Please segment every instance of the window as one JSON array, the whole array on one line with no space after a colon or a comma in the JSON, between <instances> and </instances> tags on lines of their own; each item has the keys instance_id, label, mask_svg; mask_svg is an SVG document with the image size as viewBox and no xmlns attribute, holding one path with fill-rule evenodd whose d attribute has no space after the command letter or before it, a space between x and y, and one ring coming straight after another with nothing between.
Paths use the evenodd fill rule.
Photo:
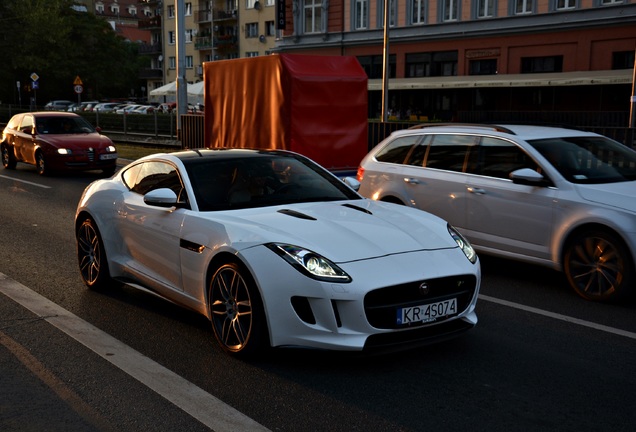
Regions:
<instances>
[{"instance_id":1,"label":"window","mask_svg":"<svg viewBox=\"0 0 636 432\"><path fill-rule=\"evenodd\" d=\"M185 56L184 61L185 65L184 65L186 69L193 69L193 56L189 55L187 56Z\"/></svg>"},{"instance_id":2,"label":"window","mask_svg":"<svg viewBox=\"0 0 636 432\"><path fill-rule=\"evenodd\" d=\"M612 55L612 69L616 70L617 69L631 69L634 67L635 55L635 50L630 50L632 51L614 52Z\"/></svg>"},{"instance_id":3,"label":"window","mask_svg":"<svg viewBox=\"0 0 636 432\"><path fill-rule=\"evenodd\" d=\"M383 55L378 55L376 56L364 56L358 57L358 60L367 75L368 79L378 79L383 77ZM393 55L389 55L389 78L395 78L396 74L396 58L395 54L391 54Z\"/></svg>"},{"instance_id":4,"label":"window","mask_svg":"<svg viewBox=\"0 0 636 432\"><path fill-rule=\"evenodd\" d=\"M514 10L513 12L515 15L528 14L532 13L533 9L533 1L535 0L515 0L514 3Z\"/></svg>"},{"instance_id":5,"label":"window","mask_svg":"<svg viewBox=\"0 0 636 432\"><path fill-rule=\"evenodd\" d=\"M185 34L185 43L193 43L194 31L193 29L186 29Z\"/></svg>"},{"instance_id":6,"label":"window","mask_svg":"<svg viewBox=\"0 0 636 432\"><path fill-rule=\"evenodd\" d=\"M266 21L265 23L266 31L266 35L269 36L275 36L276 34L275 21Z\"/></svg>"},{"instance_id":7,"label":"window","mask_svg":"<svg viewBox=\"0 0 636 432\"><path fill-rule=\"evenodd\" d=\"M167 10L167 17L170 18L174 18L175 16L175 6L173 5L168 5Z\"/></svg>"},{"instance_id":8,"label":"window","mask_svg":"<svg viewBox=\"0 0 636 432\"><path fill-rule=\"evenodd\" d=\"M476 18L491 18L495 16L495 0L476 0Z\"/></svg>"},{"instance_id":9,"label":"window","mask_svg":"<svg viewBox=\"0 0 636 432\"><path fill-rule=\"evenodd\" d=\"M118 15L120 11L120 9L118 5L111 5L111 12Z\"/></svg>"},{"instance_id":10,"label":"window","mask_svg":"<svg viewBox=\"0 0 636 432\"><path fill-rule=\"evenodd\" d=\"M440 76L453 76L457 75L458 51L446 51L444 52L420 53L406 54L405 60L406 64L405 76L408 78L413 77Z\"/></svg>"},{"instance_id":11,"label":"window","mask_svg":"<svg viewBox=\"0 0 636 432\"><path fill-rule=\"evenodd\" d=\"M493 75L497 74L497 59L483 59L481 60L470 60L469 65L469 75Z\"/></svg>"},{"instance_id":12,"label":"window","mask_svg":"<svg viewBox=\"0 0 636 432\"><path fill-rule=\"evenodd\" d=\"M258 22L254 22L252 23L247 23L245 26L245 37L248 38L255 38L259 36L259 31L258 27L259 27Z\"/></svg>"},{"instance_id":13,"label":"window","mask_svg":"<svg viewBox=\"0 0 636 432\"><path fill-rule=\"evenodd\" d=\"M576 7L576 0L554 0L555 2L555 9L558 10L566 10L575 9Z\"/></svg>"},{"instance_id":14,"label":"window","mask_svg":"<svg viewBox=\"0 0 636 432\"><path fill-rule=\"evenodd\" d=\"M176 57L169 57L169 69L176 69Z\"/></svg>"},{"instance_id":15,"label":"window","mask_svg":"<svg viewBox=\"0 0 636 432\"><path fill-rule=\"evenodd\" d=\"M175 168L169 164L161 162L147 162L135 165L124 172L122 176L124 182L131 191L143 195L153 190L161 188L168 188L174 191L179 196L182 186L180 178Z\"/></svg>"},{"instance_id":16,"label":"window","mask_svg":"<svg viewBox=\"0 0 636 432\"><path fill-rule=\"evenodd\" d=\"M266 6L274 6L275 4L275 0L266 0L265 2Z\"/></svg>"},{"instance_id":17,"label":"window","mask_svg":"<svg viewBox=\"0 0 636 432\"><path fill-rule=\"evenodd\" d=\"M192 14L192 4L190 3L185 3L184 7L185 9L185 16L191 16Z\"/></svg>"},{"instance_id":18,"label":"window","mask_svg":"<svg viewBox=\"0 0 636 432\"><path fill-rule=\"evenodd\" d=\"M128 10L128 11L131 16L135 16L137 15L137 11L135 7L134 6L130 6Z\"/></svg>"},{"instance_id":19,"label":"window","mask_svg":"<svg viewBox=\"0 0 636 432\"><path fill-rule=\"evenodd\" d=\"M445 22L450 21L457 21L459 16L459 0L442 0L441 14L442 12L441 21Z\"/></svg>"},{"instance_id":20,"label":"window","mask_svg":"<svg viewBox=\"0 0 636 432\"><path fill-rule=\"evenodd\" d=\"M369 9L369 5L368 0L355 0L354 7L355 7L354 14L354 30L368 29Z\"/></svg>"},{"instance_id":21,"label":"window","mask_svg":"<svg viewBox=\"0 0 636 432\"><path fill-rule=\"evenodd\" d=\"M467 161L467 157L471 150L477 142L476 138L472 136L460 135L452 135L435 135L429 148L425 164L426 168L433 168L459 172L464 172Z\"/></svg>"},{"instance_id":22,"label":"window","mask_svg":"<svg viewBox=\"0 0 636 432\"><path fill-rule=\"evenodd\" d=\"M305 0L304 5L304 33L317 33L321 31L322 5L322 0Z\"/></svg>"},{"instance_id":23,"label":"window","mask_svg":"<svg viewBox=\"0 0 636 432\"><path fill-rule=\"evenodd\" d=\"M521 73L539 73L558 72L562 72L563 66L563 56L547 56L545 57L527 57L521 59Z\"/></svg>"},{"instance_id":24,"label":"window","mask_svg":"<svg viewBox=\"0 0 636 432\"><path fill-rule=\"evenodd\" d=\"M377 161L389 163L401 164L405 163L413 147L420 139L420 135L413 135L411 136L401 137L394 140L377 153L375 157Z\"/></svg>"},{"instance_id":25,"label":"window","mask_svg":"<svg viewBox=\"0 0 636 432\"><path fill-rule=\"evenodd\" d=\"M500 139L487 137L482 137L479 152L471 152L467 171L476 174L504 179L510 179L510 173L521 168L529 168L535 170L539 169L537 165L525 152L512 142Z\"/></svg>"},{"instance_id":26,"label":"window","mask_svg":"<svg viewBox=\"0 0 636 432\"><path fill-rule=\"evenodd\" d=\"M175 37L175 31L169 31L168 34L168 43L172 45L174 45L176 40Z\"/></svg>"},{"instance_id":27,"label":"window","mask_svg":"<svg viewBox=\"0 0 636 432\"><path fill-rule=\"evenodd\" d=\"M252 57L257 57L259 56L259 52L257 51L249 51L245 53L245 57L247 58Z\"/></svg>"},{"instance_id":28,"label":"window","mask_svg":"<svg viewBox=\"0 0 636 432\"><path fill-rule=\"evenodd\" d=\"M104 10L104 5L102 4L98 4L100 5L96 5L96 10L98 14L103 14Z\"/></svg>"},{"instance_id":29,"label":"window","mask_svg":"<svg viewBox=\"0 0 636 432\"><path fill-rule=\"evenodd\" d=\"M426 4L425 0L411 0L412 7L411 12L412 16L411 17L411 24L422 24L426 22L425 8Z\"/></svg>"},{"instance_id":30,"label":"window","mask_svg":"<svg viewBox=\"0 0 636 432\"><path fill-rule=\"evenodd\" d=\"M602 6L609 5L622 4L626 1L624 0L600 0L600 5Z\"/></svg>"},{"instance_id":31,"label":"window","mask_svg":"<svg viewBox=\"0 0 636 432\"><path fill-rule=\"evenodd\" d=\"M397 7L397 0L389 0L389 7L390 11L389 20L389 27L396 27ZM377 1L378 10L377 14L379 21L377 25L380 29L384 27L384 1Z\"/></svg>"}]
</instances>

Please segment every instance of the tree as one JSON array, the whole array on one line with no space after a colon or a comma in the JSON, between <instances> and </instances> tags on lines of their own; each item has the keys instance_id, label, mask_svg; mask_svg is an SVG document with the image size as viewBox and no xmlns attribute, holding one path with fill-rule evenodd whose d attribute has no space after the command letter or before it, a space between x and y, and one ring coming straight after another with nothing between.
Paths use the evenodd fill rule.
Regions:
<instances>
[{"instance_id":1,"label":"tree","mask_svg":"<svg viewBox=\"0 0 636 432\"><path fill-rule=\"evenodd\" d=\"M73 83L76 76L81 76L86 91L82 95L84 100L108 96L126 96L132 88L139 88L138 73L141 59L138 55L136 45L125 41L115 33L108 23L91 13L79 11L73 7L73 0L1 0L0 5L0 50L3 54L3 65L0 69L0 101L7 103L27 102L29 98L37 95L37 103L41 104L51 99L68 99L73 100L77 97L73 90ZM31 82L30 75L34 72L40 77L38 81L39 89L34 91L30 87ZM19 94L17 88L17 81L21 84Z\"/></svg>"}]
</instances>

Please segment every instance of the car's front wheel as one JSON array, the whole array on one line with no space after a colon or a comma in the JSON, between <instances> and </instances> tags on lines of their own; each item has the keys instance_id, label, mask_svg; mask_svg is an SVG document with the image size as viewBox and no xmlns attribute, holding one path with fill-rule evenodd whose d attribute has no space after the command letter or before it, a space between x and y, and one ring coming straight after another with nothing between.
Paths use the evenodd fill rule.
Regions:
<instances>
[{"instance_id":1,"label":"car's front wheel","mask_svg":"<svg viewBox=\"0 0 636 432\"><path fill-rule=\"evenodd\" d=\"M43 154L42 151L38 151L35 158L36 160L36 166L38 174L43 175L48 175L49 171Z\"/></svg>"},{"instance_id":2,"label":"car's front wheel","mask_svg":"<svg viewBox=\"0 0 636 432\"><path fill-rule=\"evenodd\" d=\"M111 281L106 255L101 236L97 227L92 218L86 217L78 227L76 233L78 262L81 276L83 281L87 287L98 290L106 287Z\"/></svg>"},{"instance_id":3,"label":"car's front wheel","mask_svg":"<svg viewBox=\"0 0 636 432\"><path fill-rule=\"evenodd\" d=\"M9 169L15 169L17 164L17 160L14 153L13 149L4 143L1 147L2 164L4 168Z\"/></svg>"},{"instance_id":4,"label":"car's front wheel","mask_svg":"<svg viewBox=\"0 0 636 432\"><path fill-rule=\"evenodd\" d=\"M635 270L632 258L627 248L617 235L599 230L594 230L579 234L569 242L565 250L563 267L568 281L577 294L586 299L594 301L618 301L632 294Z\"/></svg>"},{"instance_id":5,"label":"car's front wheel","mask_svg":"<svg viewBox=\"0 0 636 432\"><path fill-rule=\"evenodd\" d=\"M250 275L236 263L230 262L222 265L215 271L211 279L208 296L211 320L215 336L219 344L225 351L235 355L246 356L252 355L266 347L268 341L265 316L260 296Z\"/></svg>"}]
</instances>

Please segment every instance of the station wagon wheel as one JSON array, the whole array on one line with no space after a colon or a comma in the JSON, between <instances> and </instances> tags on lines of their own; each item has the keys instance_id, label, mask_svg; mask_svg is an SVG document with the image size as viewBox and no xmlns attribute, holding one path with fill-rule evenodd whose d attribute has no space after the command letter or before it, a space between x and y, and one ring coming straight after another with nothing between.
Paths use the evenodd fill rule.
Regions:
<instances>
[{"instance_id":1,"label":"station wagon wheel","mask_svg":"<svg viewBox=\"0 0 636 432\"><path fill-rule=\"evenodd\" d=\"M235 263L230 262L223 265L217 269L212 278L209 288L209 307L212 324L216 340L225 351L235 355L246 356L252 355L263 348L267 340L265 319L261 300L256 288L250 276Z\"/></svg>"},{"instance_id":2,"label":"station wagon wheel","mask_svg":"<svg viewBox=\"0 0 636 432\"><path fill-rule=\"evenodd\" d=\"M2 163L5 169L15 169L17 162L13 149L10 149L8 145L2 145L1 149L2 159Z\"/></svg>"},{"instance_id":3,"label":"station wagon wheel","mask_svg":"<svg viewBox=\"0 0 636 432\"><path fill-rule=\"evenodd\" d=\"M90 218L86 218L77 229L76 233L78 262L81 276L86 286L92 289L98 290L105 288L111 280L102 239L94 221Z\"/></svg>"},{"instance_id":4,"label":"station wagon wheel","mask_svg":"<svg viewBox=\"0 0 636 432\"><path fill-rule=\"evenodd\" d=\"M50 172L46 166L45 158L42 152L43 151L38 151L35 158L36 160L36 166L38 174L42 175L46 175Z\"/></svg>"},{"instance_id":5,"label":"station wagon wheel","mask_svg":"<svg viewBox=\"0 0 636 432\"><path fill-rule=\"evenodd\" d=\"M622 299L631 294L634 277L634 265L630 254L619 237L611 233L597 230L579 234L567 245L564 256L564 268L567 279L575 292L586 299L596 301L616 301Z\"/></svg>"}]
</instances>

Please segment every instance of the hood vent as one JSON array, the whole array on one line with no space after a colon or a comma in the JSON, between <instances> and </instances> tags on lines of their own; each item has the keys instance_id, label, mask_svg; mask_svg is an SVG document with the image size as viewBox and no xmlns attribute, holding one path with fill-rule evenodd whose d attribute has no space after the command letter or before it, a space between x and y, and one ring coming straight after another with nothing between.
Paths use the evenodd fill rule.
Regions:
<instances>
[{"instance_id":1,"label":"hood vent","mask_svg":"<svg viewBox=\"0 0 636 432\"><path fill-rule=\"evenodd\" d=\"M372 212L366 209L350 204L343 204L344 207L347 207L370 215L374 214Z\"/></svg>"},{"instance_id":2,"label":"hood vent","mask_svg":"<svg viewBox=\"0 0 636 432\"><path fill-rule=\"evenodd\" d=\"M289 209L281 209L283 210L278 210L279 213L287 215L301 219L312 220L317 220L317 219L313 217L303 213Z\"/></svg>"}]
</instances>

